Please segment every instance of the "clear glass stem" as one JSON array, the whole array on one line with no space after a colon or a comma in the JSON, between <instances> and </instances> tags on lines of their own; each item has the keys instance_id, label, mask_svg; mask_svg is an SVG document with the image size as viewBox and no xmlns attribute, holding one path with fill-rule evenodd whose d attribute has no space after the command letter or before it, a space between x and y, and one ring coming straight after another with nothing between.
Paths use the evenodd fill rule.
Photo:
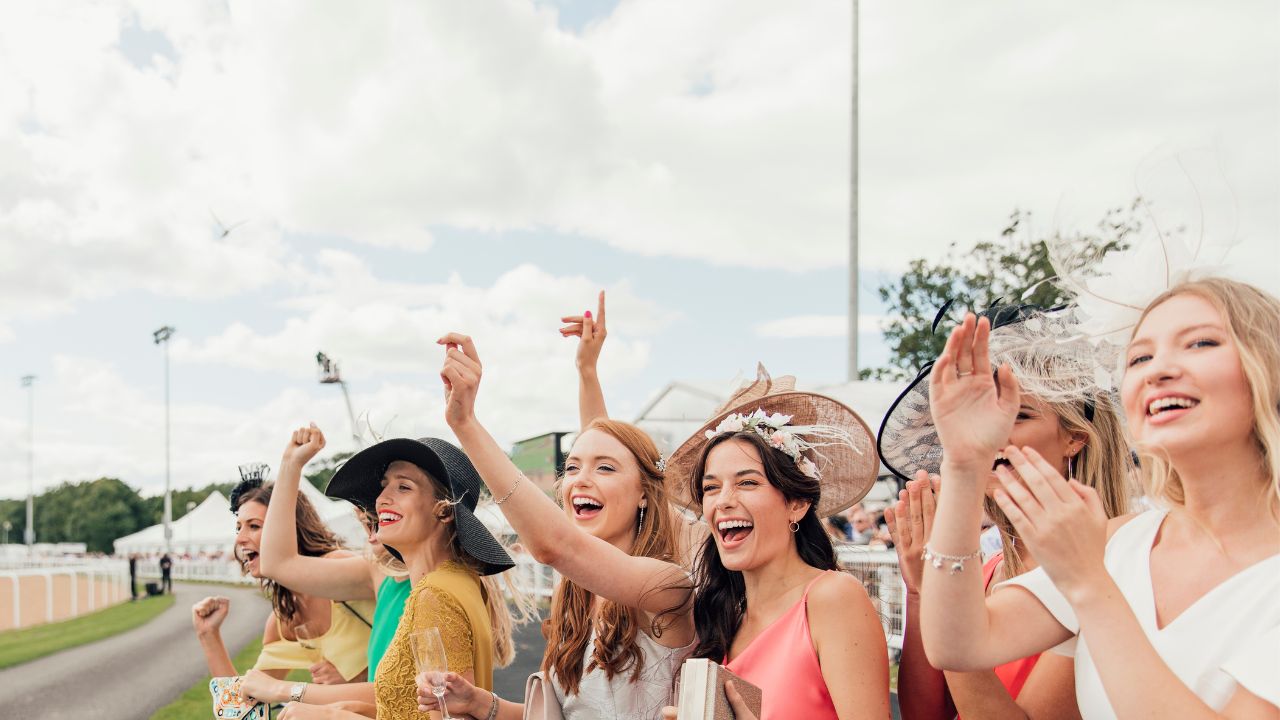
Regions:
<instances>
[{"instance_id":1,"label":"clear glass stem","mask_svg":"<svg viewBox=\"0 0 1280 720\"><path fill-rule=\"evenodd\" d=\"M442 715L443 720L453 720L447 709L444 698L444 690L436 691L433 690L433 693L437 699Z\"/></svg>"}]
</instances>

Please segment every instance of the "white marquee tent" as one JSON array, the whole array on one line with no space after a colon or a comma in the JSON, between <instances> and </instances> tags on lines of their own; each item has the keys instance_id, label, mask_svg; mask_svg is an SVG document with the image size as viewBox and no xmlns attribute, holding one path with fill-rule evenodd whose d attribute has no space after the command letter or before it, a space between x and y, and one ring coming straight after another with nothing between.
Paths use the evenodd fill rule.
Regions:
<instances>
[{"instance_id":1,"label":"white marquee tent","mask_svg":"<svg viewBox=\"0 0 1280 720\"><path fill-rule=\"evenodd\" d=\"M189 513L172 522L172 551L178 554L210 553L220 551L231 552L235 537L235 520L230 511L228 498L215 491ZM329 499L308 482L302 482L299 487L303 495L315 506L323 521L352 548L364 548L365 540L363 529L347 501ZM165 548L163 524L157 524L116 540L114 544L117 554L164 552Z\"/></svg>"}]
</instances>

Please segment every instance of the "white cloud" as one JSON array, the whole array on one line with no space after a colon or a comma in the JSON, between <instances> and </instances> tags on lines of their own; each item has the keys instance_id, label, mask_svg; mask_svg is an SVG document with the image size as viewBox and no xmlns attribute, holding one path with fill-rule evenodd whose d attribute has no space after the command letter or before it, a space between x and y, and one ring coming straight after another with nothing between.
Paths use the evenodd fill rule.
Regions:
<instances>
[{"instance_id":1,"label":"white cloud","mask_svg":"<svg viewBox=\"0 0 1280 720\"><path fill-rule=\"evenodd\" d=\"M846 337L848 333L847 315L801 315L768 321L757 325L755 329L757 336L764 338L801 338ZM860 314L858 318L858 334L879 334L883 323L886 318L882 315Z\"/></svg>"}]
</instances>

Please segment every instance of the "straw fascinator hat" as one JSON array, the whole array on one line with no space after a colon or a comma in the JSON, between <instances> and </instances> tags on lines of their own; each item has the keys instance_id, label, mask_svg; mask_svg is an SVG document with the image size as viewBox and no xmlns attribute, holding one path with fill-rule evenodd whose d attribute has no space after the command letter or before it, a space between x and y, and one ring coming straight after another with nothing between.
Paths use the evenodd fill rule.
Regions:
<instances>
[{"instance_id":1,"label":"straw fascinator hat","mask_svg":"<svg viewBox=\"0 0 1280 720\"><path fill-rule=\"evenodd\" d=\"M474 514L482 481L474 466L463 451L444 440L428 437L416 440L407 438L388 439L361 451L347 460L332 477L325 490L326 496L346 500L368 511L376 512L376 501L381 491L381 481L389 465L395 461L406 461L418 466L448 489L448 500L452 503L455 528L463 551L481 565L480 574L489 575L499 573L514 566L513 561L501 544ZM392 547L383 545L397 560L402 560L401 554Z\"/></svg>"},{"instance_id":2,"label":"straw fascinator hat","mask_svg":"<svg viewBox=\"0 0 1280 720\"><path fill-rule=\"evenodd\" d=\"M796 391L794 377L771 378L762 365L758 365L756 379L741 388L702 426L667 459L665 466L668 495L674 503L697 512L690 485L695 468L706 444L718 434L743 430L754 430L781 451L791 456L804 474L821 480L820 498L815 509L818 517L826 517L848 508L867 494L875 481L879 465L872 433L858 414L838 401L819 394Z\"/></svg>"},{"instance_id":3,"label":"straw fascinator hat","mask_svg":"<svg viewBox=\"0 0 1280 720\"><path fill-rule=\"evenodd\" d=\"M1021 392L1051 403L1083 401L1086 419L1092 421L1096 402L1109 400L1110 377L1097 363L1097 350L1081 329L1079 320L1073 308L1061 307L1045 310L1029 305L1005 305L990 308L978 314L992 322L989 346L992 368L1005 363L1010 365ZM877 439L877 449L885 466L899 477L910 480L918 470L939 473L942 457L942 447L931 415L929 395L929 379L933 366L930 362L895 400L884 418Z\"/></svg>"}]
</instances>

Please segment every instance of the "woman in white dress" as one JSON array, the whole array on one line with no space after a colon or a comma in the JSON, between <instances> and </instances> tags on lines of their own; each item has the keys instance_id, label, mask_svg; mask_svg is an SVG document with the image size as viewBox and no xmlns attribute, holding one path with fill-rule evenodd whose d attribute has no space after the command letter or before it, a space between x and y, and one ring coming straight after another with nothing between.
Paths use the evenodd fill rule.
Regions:
<instances>
[{"instance_id":1,"label":"woman in white dress","mask_svg":"<svg viewBox=\"0 0 1280 720\"><path fill-rule=\"evenodd\" d=\"M1063 477L1032 449L1002 447L1018 405L1018 384L1005 366L994 381L988 357L989 325L970 316L951 336L931 376L932 410L944 450L941 498L927 554L921 618L926 651L934 665L950 670L979 670L1050 648L1074 656L1078 700L1082 718L1275 718L1280 710L1280 418L1280 301L1255 287L1229 280L1209 279L1178 284L1147 305L1128 342L1120 395L1148 495L1165 508L1107 521L1095 492ZM977 555L982 496L996 453L1003 451L1014 469L998 468L997 500L1042 565L984 599Z\"/></svg>"}]
</instances>

